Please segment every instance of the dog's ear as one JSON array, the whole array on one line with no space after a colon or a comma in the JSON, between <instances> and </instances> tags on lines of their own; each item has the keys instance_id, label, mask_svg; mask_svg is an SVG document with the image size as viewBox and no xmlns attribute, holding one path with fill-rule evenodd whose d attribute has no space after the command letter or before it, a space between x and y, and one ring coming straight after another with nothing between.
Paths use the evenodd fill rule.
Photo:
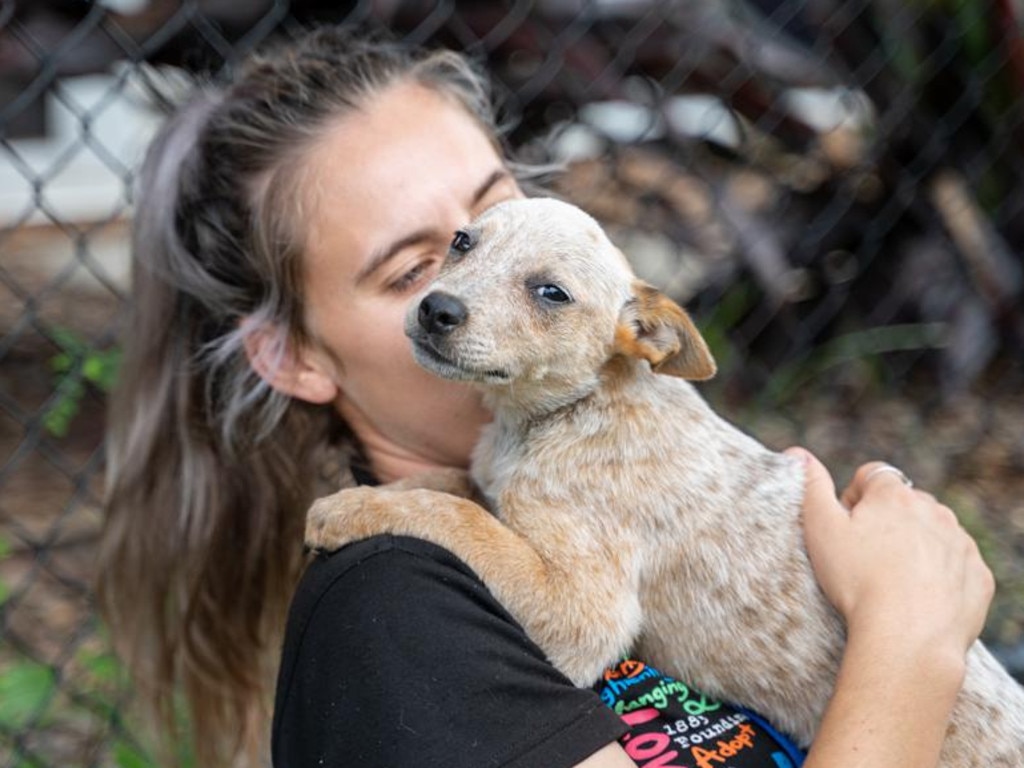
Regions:
<instances>
[{"instance_id":1,"label":"dog's ear","mask_svg":"<svg viewBox=\"0 0 1024 768\"><path fill-rule=\"evenodd\" d=\"M615 351L621 354L647 360L655 372L673 375L692 380L704 380L712 377L716 371L716 365L706 343L687 313L678 304L649 284L636 279L632 287L633 298L622 308L616 330Z\"/></svg>"}]
</instances>

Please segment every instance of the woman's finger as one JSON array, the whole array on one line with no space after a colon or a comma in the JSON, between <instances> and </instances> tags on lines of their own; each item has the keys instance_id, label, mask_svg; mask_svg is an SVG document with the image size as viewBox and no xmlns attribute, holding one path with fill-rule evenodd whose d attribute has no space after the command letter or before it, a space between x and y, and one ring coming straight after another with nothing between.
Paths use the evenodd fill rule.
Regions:
<instances>
[{"instance_id":1,"label":"woman's finger","mask_svg":"<svg viewBox=\"0 0 1024 768\"><path fill-rule=\"evenodd\" d=\"M912 488L912 481L898 468L886 462L880 461L872 461L859 467L850 483L844 490L840 498L845 506L852 509L858 504L869 487L881 486L895 490L900 488L907 489Z\"/></svg>"}]
</instances>

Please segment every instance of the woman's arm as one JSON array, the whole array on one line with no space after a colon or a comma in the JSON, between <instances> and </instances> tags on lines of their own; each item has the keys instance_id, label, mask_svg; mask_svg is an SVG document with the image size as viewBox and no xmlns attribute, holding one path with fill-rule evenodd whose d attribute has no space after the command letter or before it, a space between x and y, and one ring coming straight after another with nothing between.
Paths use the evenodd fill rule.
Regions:
<instances>
[{"instance_id":1,"label":"woman's arm","mask_svg":"<svg viewBox=\"0 0 1024 768\"><path fill-rule=\"evenodd\" d=\"M582 762L577 764L574 768L636 768L637 764L628 757L625 751L616 741L605 746Z\"/></svg>"},{"instance_id":2,"label":"woman's arm","mask_svg":"<svg viewBox=\"0 0 1024 768\"><path fill-rule=\"evenodd\" d=\"M821 587L847 622L848 642L834 693L805 768L853 768L898 764L904 768L933 768L937 763L951 710L965 674L965 652L981 631L994 590L994 580L972 539L960 528L953 513L928 494L906 487L893 472L872 473L879 463L862 466L839 502L829 472L805 451L807 459L807 494L804 506L805 537L809 554Z\"/></svg>"}]
</instances>

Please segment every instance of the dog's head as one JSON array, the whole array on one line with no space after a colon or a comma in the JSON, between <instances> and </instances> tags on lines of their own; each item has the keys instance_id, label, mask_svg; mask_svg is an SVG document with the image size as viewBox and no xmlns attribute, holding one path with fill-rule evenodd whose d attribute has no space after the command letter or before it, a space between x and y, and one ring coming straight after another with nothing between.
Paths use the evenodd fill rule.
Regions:
<instances>
[{"instance_id":1,"label":"dog's head","mask_svg":"<svg viewBox=\"0 0 1024 768\"><path fill-rule=\"evenodd\" d=\"M697 380L712 377L716 368L707 346L685 311L656 289L640 281L595 220L575 206L552 199L509 200L490 209L454 237L445 264L426 294L411 306L405 326L419 364L443 377L475 382L489 390L507 393L523 404L552 406L580 397L595 386L608 360L620 356L647 360L655 371Z\"/></svg>"}]
</instances>

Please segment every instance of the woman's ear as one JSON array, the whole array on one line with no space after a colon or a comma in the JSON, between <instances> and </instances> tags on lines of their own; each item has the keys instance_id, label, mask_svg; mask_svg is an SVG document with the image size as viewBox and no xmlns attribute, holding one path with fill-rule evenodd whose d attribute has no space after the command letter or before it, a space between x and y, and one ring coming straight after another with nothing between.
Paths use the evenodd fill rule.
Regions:
<instances>
[{"instance_id":1,"label":"woman's ear","mask_svg":"<svg viewBox=\"0 0 1024 768\"><path fill-rule=\"evenodd\" d=\"M296 349L283 330L262 326L245 333L243 344L249 363L255 372L273 389L296 399L315 404L325 404L337 399L338 387L333 378L331 361L326 355L308 347Z\"/></svg>"}]
</instances>

